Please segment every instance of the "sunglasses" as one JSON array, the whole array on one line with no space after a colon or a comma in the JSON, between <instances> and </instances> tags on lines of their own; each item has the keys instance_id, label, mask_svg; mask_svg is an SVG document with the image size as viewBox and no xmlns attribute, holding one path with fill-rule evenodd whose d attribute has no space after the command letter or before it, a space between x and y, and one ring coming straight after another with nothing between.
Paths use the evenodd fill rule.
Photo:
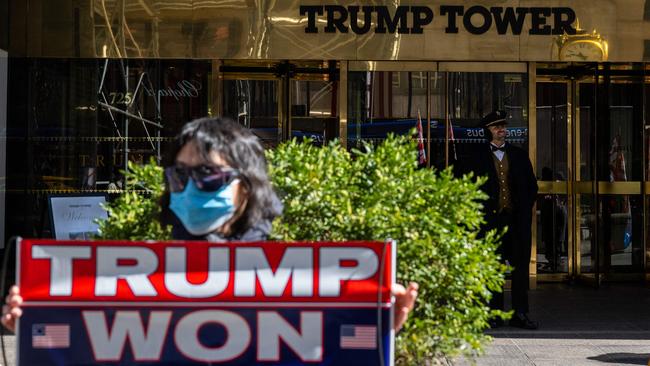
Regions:
<instances>
[{"instance_id":1,"label":"sunglasses","mask_svg":"<svg viewBox=\"0 0 650 366\"><path fill-rule=\"evenodd\" d=\"M180 192L184 190L189 179L192 179L199 190L207 192L213 192L218 190L223 186L230 183L241 174L235 169L218 166L203 165L192 167L176 166L165 167L165 175L169 188L170 192Z\"/></svg>"}]
</instances>

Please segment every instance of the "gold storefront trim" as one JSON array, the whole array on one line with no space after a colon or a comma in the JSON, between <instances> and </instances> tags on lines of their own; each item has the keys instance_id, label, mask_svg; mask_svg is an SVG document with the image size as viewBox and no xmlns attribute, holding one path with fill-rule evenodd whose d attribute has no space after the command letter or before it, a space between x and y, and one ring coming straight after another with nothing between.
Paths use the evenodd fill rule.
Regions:
<instances>
[{"instance_id":1,"label":"gold storefront trim","mask_svg":"<svg viewBox=\"0 0 650 366\"><path fill-rule=\"evenodd\" d=\"M493 72L518 73L528 73L528 66L526 62L438 62L438 71L455 72L482 72L480 73Z\"/></svg>"},{"instance_id":2,"label":"gold storefront trim","mask_svg":"<svg viewBox=\"0 0 650 366\"><path fill-rule=\"evenodd\" d=\"M398 72L402 71L406 72L429 71L438 71L438 67L437 62L427 62L405 61L398 62L386 61L349 61L349 71L389 71Z\"/></svg>"},{"instance_id":3,"label":"gold storefront trim","mask_svg":"<svg viewBox=\"0 0 650 366\"><path fill-rule=\"evenodd\" d=\"M641 194L641 186L640 182L612 182L614 183L606 182L599 182L598 186L599 194Z\"/></svg>"},{"instance_id":4,"label":"gold storefront trim","mask_svg":"<svg viewBox=\"0 0 650 366\"><path fill-rule=\"evenodd\" d=\"M641 194L641 182L604 182L602 181L598 183L598 194ZM568 185L566 181L555 182L547 181L538 181L539 194L568 194ZM575 194L594 194L593 181L581 181L573 183ZM650 182L645 182L646 192L650 189Z\"/></svg>"},{"instance_id":5,"label":"gold storefront trim","mask_svg":"<svg viewBox=\"0 0 650 366\"><path fill-rule=\"evenodd\" d=\"M12 194L16 193L29 194L63 194L96 193L119 194L127 193L132 192L139 194L149 194L152 192L145 190L135 190L113 189L83 189L85 190L77 189L8 189L6 190L0 190L0 192L3 192Z\"/></svg>"},{"instance_id":6,"label":"gold storefront trim","mask_svg":"<svg viewBox=\"0 0 650 366\"><path fill-rule=\"evenodd\" d=\"M567 183L566 181L554 182L556 181L538 181L538 193L543 194L567 194L568 190Z\"/></svg>"},{"instance_id":7,"label":"gold storefront trim","mask_svg":"<svg viewBox=\"0 0 650 366\"><path fill-rule=\"evenodd\" d=\"M27 140L31 142L153 142L159 141L162 142L174 141L176 137L105 137L97 136L95 137L91 136L87 137L61 136L55 137L31 137L27 138L19 137L5 137L0 139L5 139L10 141Z\"/></svg>"},{"instance_id":8,"label":"gold storefront trim","mask_svg":"<svg viewBox=\"0 0 650 366\"><path fill-rule=\"evenodd\" d=\"M538 273L537 276L537 282L563 282L567 281L571 278L570 277L568 273Z\"/></svg>"}]
</instances>

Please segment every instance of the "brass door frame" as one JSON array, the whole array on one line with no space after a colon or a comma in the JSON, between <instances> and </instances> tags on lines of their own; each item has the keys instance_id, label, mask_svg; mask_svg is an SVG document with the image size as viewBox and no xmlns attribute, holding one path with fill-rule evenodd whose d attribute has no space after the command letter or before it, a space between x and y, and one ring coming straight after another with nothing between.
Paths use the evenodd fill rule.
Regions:
<instances>
[{"instance_id":1,"label":"brass door frame","mask_svg":"<svg viewBox=\"0 0 650 366\"><path fill-rule=\"evenodd\" d=\"M216 67L218 77L213 76L214 83L212 100L215 105L212 109L219 112L219 116L223 111L223 80L253 80L276 81L277 97L278 142L287 141L291 136L292 125L291 106L292 92L291 81L295 80L310 81L319 81L326 80L324 67L322 74L301 72L301 67L314 69L325 64L326 61L288 61L282 60L272 61L266 60L262 61L252 60L213 60L213 68ZM337 103L340 123L339 129L340 133L346 132L340 136L341 142L345 146L347 142L347 61L342 61L337 63L339 78L337 93L338 97ZM296 73L278 75L275 70L280 64L286 64L298 68ZM224 72L224 68L231 68ZM252 71L245 71L248 67Z\"/></svg>"},{"instance_id":2,"label":"brass door frame","mask_svg":"<svg viewBox=\"0 0 650 366\"><path fill-rule=\"evenodd\" d=\"M580 168L582 160L580 145L581 138L580 103L578 102L580 97L580 91L579 84L593 77L589 76L578 80L569 81L572 93L567 97L575 103L570 113L574 116L570 140L572 142L570 154L573 158L570 168L573 172L569 193L573 206L569 215L571 218L569 221L572 229L570 235L573 245L572 251L573 255L573 260L571 261L573 268L569 270L569 277L581 276L581 228L580 226L582 214L580 207L581 194L588 194L593 192L594 181L582 181ZM598 240L597 234L594 240Z\"/></svg>"},{"instance_id":3,"label":"brass door frame","mask_svg":"<svg viewBox=\"0 0 650 366\"><path fill-rule=\"evenodd\" d=\"M348 61L341 61L339 65L338 100L339 126L339 136L340 142L343 148L347 148L348 142L348 71L350 66Z\"/></svg>"},{"instance_id":4,"label":"brass door frame","mask_svg":"<svg viewBox=\"0 0 650 366\"><path fill-rule=\"evenodd\" d=\"M285 115L283 111L284 100L285 96L283 92L282 79L276 75L273 74L269 65L269 72L252 72L236 71L238 72L223 71L221 67L225 65L223 60L213 60L213 66L218 66L218 81L216 84L217 91L215 93L215 104L219 107L213 108L219 111L221 116L225 108L223 104L224 100L224 80L241 80L264 81L275 81L277 90L277 122L277 141L279 142L283 141L284 129L286 122L284 121ZM251 65L241 65L242 68Z\"/></svg>"},{"instance_id":5,"label":"brass door frame","mask_svg":"<svg viewBox=\"0 0 650 366\"><path fill-rule=\"evenodd\" d=\"M566 85L567 93L566 139L567 149L567 174L566 181L561 182L549 181L538 181L539 193L567 195L567 229L569 229L567 245L568 266L567 273L538 274L535 280L545 282L560 282L567 281L573 278L585 276L581 273L581 233L580 223L581 219L580 202L580 194L590 193L594 192L594 181L581 181L580 165L582 161L580 153L580 125L579 84L594 77L589 76L570 80L565 78L543 77L536 78L538 83L562 83ZM533 245L536 249L537 240L533 237ZM537 227L537 219L533 223Z\"/></svg>"}]
</instances>

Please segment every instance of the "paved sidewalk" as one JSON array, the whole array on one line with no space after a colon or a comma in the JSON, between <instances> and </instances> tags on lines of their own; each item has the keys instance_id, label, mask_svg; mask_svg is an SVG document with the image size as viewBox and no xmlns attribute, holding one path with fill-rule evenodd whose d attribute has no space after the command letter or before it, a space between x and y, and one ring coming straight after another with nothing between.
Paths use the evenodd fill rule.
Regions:
<instances>
[{"instance_id":1,"label":"paved sidewalk","mask_svg":"<svg viewBox=\"0 0 650 366\"><path fill-rule=\"evenodd\" d=\"M2 338L4 338L4 342L6 355L8 363L8 366L14 366L15 364L15 336L11 335L6 335ZM2 353L0 353L0 366L4 365L2 362Z\"/></svg>"},{"instance_id":2,"label":"paved sidewalk","mask_svg":"<svg viewBox=\"0 0 650 366\"><path fill-rule=\"evenodd\" d=\"M528 331L510 327L504 327L488 331L494 338L485 355L477 359L477 365L545 365L647 365L650 358L650 290L642 286L621 283L603 284L598 290L582 285L549 284L539 286L538 289L530 292L531 318L540 322L540 330ZM472 365L466 360L457 360L451 364L457 366Z\"/></svg>"}]
</instances>

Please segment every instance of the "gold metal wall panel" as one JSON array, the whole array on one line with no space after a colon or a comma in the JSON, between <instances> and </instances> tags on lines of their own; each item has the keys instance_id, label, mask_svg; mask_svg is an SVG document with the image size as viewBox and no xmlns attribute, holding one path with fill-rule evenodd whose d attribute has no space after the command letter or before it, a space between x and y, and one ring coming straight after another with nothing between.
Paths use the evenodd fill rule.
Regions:
<instances>
[{"instance_id":1,"label":"gold metal wall panel","mask_svg":"<svg viewBox=\"0 0 650 366\"><path fill-rule=\"evenodd\" d=\"M271 73L258 73L236 72L221 72L220 77L224 80L277 80L278 78L277 76Z\"/></svg>"},{"instance_id":2,"label":"gold metal wall panel","mask_svg":"<svg viewBox=\"0 0 650 366\"><path fill-rule=\"evenodd\" d=\"M529 71L527 63L517 62L439 62L439 71L452 72L497 72L520 73L525 73Z\"/></svg>"},{"instance_id":3,"label":"gold metal wall panel","mask_svg":"<svg viewBox=\"0 0 650 366\"><path fill-rule=\"evenodd\" d=\"M86 1L52 0L10 0L10 55L36 57L204 58L209 59L380 60L503 61L557 61L560 57L560 46L567 45L555 24L556 14L541 15L545 24L534 26L530 11L524 15L521 31L514 31L512 26L499 32L496 19L490 8L497 7L512 11L539 7L548 9L571 8L589 38L593 29L607 45L608 60L616 62L638 62L644 59L644 41L650 38L650 25L643 19L645 0L508 0L496 2L475 2L455 0L436 0L374 1L371 5L350 0L289 1L259 0L175 0L90 0ZM361 5L383 6L391 19L398 10L406 8L406 33L388 30L384 33L376 32L380 22L375 9L371 14L369 30L365 33L356 34L350 25L351 19L348 15L340 27L329 24L332 32L325 33L332 5L349 14L349 7ZM427 7L433 14L433 20L421 28L422 32L413 34L413 6ZM466 17L442 14L441 6L463 6L463 12L481 8L484 13ZM301 14L300 5L324 6L322 14ZM530 34L532 28L549 25L556 34ZM582 55L574 52L574 57L585 57L584 61L601 61L586 53ZM315 27L316 33L306 33L310 20ZM482 26L486 29L472 33L468 29ZM450 19L454 19L457 29L453 33ZM362 10L358 14L362 21L366 15Z\"/></svg>"}]
</instances>

